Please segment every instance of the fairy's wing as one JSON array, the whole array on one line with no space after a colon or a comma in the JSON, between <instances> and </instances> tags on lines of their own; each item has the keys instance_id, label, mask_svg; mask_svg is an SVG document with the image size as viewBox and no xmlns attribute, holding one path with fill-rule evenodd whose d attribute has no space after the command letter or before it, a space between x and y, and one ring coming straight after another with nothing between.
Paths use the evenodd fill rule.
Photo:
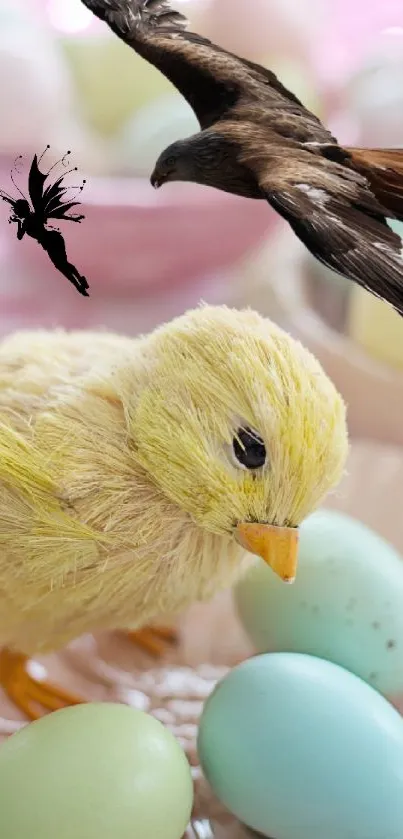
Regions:
<instances>
[{"instance_id":1,"label":"fairy's wing","mask_svg":"<svg viewBox=\"0 0 403 839\"><path fill-rule=\"evenodd\" d=\"M45 186L50 173L44 174L39 170L37 155L35 155L31 166L29 177L29 193L34 210L37 215L41 216L44 224L51 218L70 220L76 220L66 215L68 211L74 207L79 205L79 201L70 201L64 202L63 199L69 188L63 186L64 175Z\"/></svg>"},{"instance_id":2,"label":"fairy's wing","mask_svg":"<svg viewBox=\"0 0 403 839\"><path fill-rule=\"evenodd\" d=\"M28 187L29 195L34 211L37 215L44 215L44 185L48 175L42 173L39 168L37 155L35 154L31 165L28 180Z\"/></svg>"},{"instance_id":3,"label":"fairy's wing","mask_svg":"<svg viewBox=\"0 0 403 839\"><path fill-rule=\"evenodd\" d=\"M80 206L80 201L65 201L63 200L70 187L63 187L64 174L53 183L48 185L44 193L44 212L47 219L53 218L74 221L77 219L66 214L74 207ZM81 216L80 219L85 217Z\"/></svg>"},{"instance_id":4,"label":"fairy's wing","mask_svg":"<svg viewBox=\"0 0 403 839\"><path fill-rule=\"evenodd\" d=\"M75 206L80 206L80 202L76 201L64 202L62 199L63 195L59 196L47 204L46 213L47 219L53 218L58 219L76 221L77 219L66 214ZM80 220L85 216L79 216Z\"/></svg>"}]
</instances>

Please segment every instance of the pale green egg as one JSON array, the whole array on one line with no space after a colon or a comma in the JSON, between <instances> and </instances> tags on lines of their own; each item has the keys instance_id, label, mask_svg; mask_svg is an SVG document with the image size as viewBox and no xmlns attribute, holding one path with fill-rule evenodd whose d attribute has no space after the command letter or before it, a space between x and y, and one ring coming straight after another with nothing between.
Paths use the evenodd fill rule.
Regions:
<instances>
[{"instance_id":1,"label":"pale green egg","mask_svg":"<svg viewBox=\"0 0 403 839\"><path fill-rule=\"evenodd\" d=\"M135 110L162 94L173 90L172 85L162 74L119 40L108 33L104 36L96 37L67 38L64 43L65 53L69 61L83 115L93 128L106 137L111 137L118 131Z\"/></svg>"},{"instance_id":2,"label":"pale green egg","mask_svg":"<svg viewBox=\"0 0 403 839\"><path fill-rule=\"evenodd\" d=\"M260 560L238 584L235 595L240 617L248 634L258 651L295 652L306 653L327 659L348 669L390 697L403 691L403 561L394 548L365 526L343 514L322 510L309 517L301 527L299 568L294 586L285 586Z\"/></svg>"},{"instance_id":3,"label":"pale green egg","mask_svg":"<svg viewBox=\"0 0 403 839\"><path fill-rule=\"evenodd\" d=\"M398 839L403 836L403 720L395 709L376 691L348 671L322 659L293 653L280 653L253 657L236 668L220 683L205 705L199 729L198 750L204 773L219 799L243 822L271 839Z\"/></svg>"},{"instance_id":4,"label":"pale green egg","mask_svg":"<svg viewBox=\"0 0 403 839\"><path fill-rule=\"evenodd\" d=\"M184 753L172 734L151 716L123 705L106 703L81 705L59 711L27 726L0 746L0 839L181 839L189 819L192 807L193 789L189 765Z\"/></svg>"}]
</instances>

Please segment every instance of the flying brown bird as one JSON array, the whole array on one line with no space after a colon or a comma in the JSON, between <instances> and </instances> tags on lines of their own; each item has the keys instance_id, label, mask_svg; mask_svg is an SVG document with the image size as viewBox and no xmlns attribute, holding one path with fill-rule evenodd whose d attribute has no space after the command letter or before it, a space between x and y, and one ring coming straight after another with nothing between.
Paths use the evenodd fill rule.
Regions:
<instances>
[{"instance_id":1,"label":"flying brown bird","mask_svg":"<svg viewBox=\"0 0 403 839\"><path fill-rule=\"evenodd\" d=\"M295 233L313 255L331 269L352 279L392 305L403 315L403 267L402 240L388 225L387 218L403 219L403 149L367 149L342 147L315 115L308 111L294 95L284 87L271 71L222 49L201 36L186 30L187 18L172 9L169 0L83 0L84 4L130 47L160 70L187 100L199 120L201 131L190 138L173 143L161 154L151 178L153 186L158 187L168 181L191 181L245 197L265 200L289 222Z\"/></svg>"}]
</instances>

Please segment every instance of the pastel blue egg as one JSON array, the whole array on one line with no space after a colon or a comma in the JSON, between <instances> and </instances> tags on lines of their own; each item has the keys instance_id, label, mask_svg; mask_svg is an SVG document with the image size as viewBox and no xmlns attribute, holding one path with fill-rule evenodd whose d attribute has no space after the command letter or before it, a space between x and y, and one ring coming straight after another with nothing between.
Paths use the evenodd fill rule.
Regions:
<instances>
[{"instance_id":1,"label":"pastel blue egg","mask_svg":"<svg viewBox=\"0 0 403 839\"><path fill-rule=\"evenodd\" d=\"M385 695L392 696L403 692L403 561L394 548L368 528L348 516L336 512L323 510L309 517L301 526L300 555L296 580L293 586L286 586L260 560L240 582L235 593L239 614L247 632L258 652L299 652L319 656L342 666L359 676Z\"/></svg>"},{"instance_id":2,"label":"pastel blue egg","mask_svg":"<svg viewBox=\"0 0 403 839\"><path fill-rule=\"evenodd\" d=\"M247 825L272 839L400 839L403 835L403 721L395 709L377 692L357 677L334 664L314 657L296 654L278 653L255 657L235 668L218 686L206 703L200 725L198 747L203 770L215 793L231 812Z\"/></svg>"}]
</instances>

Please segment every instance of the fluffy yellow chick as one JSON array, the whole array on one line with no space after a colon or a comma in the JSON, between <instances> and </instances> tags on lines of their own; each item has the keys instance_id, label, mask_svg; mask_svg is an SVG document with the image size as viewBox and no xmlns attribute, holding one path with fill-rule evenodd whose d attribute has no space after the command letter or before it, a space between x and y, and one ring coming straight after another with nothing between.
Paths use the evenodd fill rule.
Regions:
<instances>
[{"instance_id":1,"label":"fluffy yellow chick","mask_svg":"<svg viewBox=\"0 0 403 839\"><path fill-rule=\"evenodd\" d=\"M312 354L278 327L254 312L204 306L137 340L102 333L23 332L6 339L0 348L0 642L4 649L0 661L0 683L31 717L36 716L33 700L50 709L75 699L48 685L36 684L26 671L26 656L53 650L81 634L100 630L141 628L231 585L241 572L246 548L261 555L285 579L294 575L297 527L341 478L348 448L344 403Z\"/></svg>"}]
</instances>

